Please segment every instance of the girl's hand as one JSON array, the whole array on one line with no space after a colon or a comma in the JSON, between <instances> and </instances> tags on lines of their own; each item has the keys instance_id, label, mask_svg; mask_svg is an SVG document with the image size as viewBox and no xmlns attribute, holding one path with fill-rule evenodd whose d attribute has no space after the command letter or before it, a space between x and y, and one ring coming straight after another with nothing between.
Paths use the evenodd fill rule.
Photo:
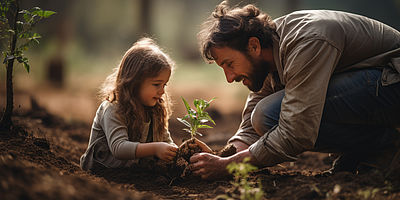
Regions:
<instances>
[{"instance_id":1,"label":"girl's hand","mask_svg":"<svg viewBox=\"0 0 400 200\"><path fill-rule=\"evenodd\" d=\"M172 161L175 156L178 149L176 146L163 142L157 142L155 150L155 155L162 160L167 161Z\"/></svg>"}]
</instances>

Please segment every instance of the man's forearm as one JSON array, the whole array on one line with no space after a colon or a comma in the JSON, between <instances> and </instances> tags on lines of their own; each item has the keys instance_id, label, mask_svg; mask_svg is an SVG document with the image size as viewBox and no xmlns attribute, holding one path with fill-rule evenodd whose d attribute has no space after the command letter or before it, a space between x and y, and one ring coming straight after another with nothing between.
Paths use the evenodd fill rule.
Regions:
<instances>
[{"instance_id":1,"label":"man's forearm","mask_svg":"<svg viewBox=\"0 0 400 200\"><path fill-rule=\"evenodd\" d=\"M246 149L248 149L249 145L248 145L245 143L239 140L234 140L231 142L229 143L231 144L236 148L236 152L240 152Z\"/></svg>"},{"instance_id":2,"label":"man's forearm","mask_svg":"<svg viewBox=\"0 0 400 200\"><path fill-rule=\"evenodd\" d=\"M243 161L246 157L250 157L250 164L252 164L258 166L259 166L259 164L257 160L252 156L251 152L247 149L244 150L239 152L229 157L228 158L228 163L236 162L237 163L243 162Z\"/></svg>"}]
</instances>

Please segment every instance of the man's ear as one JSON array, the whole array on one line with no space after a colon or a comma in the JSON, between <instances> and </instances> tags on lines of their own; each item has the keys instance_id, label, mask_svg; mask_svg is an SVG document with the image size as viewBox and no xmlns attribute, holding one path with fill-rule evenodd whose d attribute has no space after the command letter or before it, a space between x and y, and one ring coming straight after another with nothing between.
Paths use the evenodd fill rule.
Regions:
<instances>
[{"instance_id":1,"label":"man's ear","mask_svg":"<svg viewBox=\"0 0 400 200\"><path fill-rule=\"evenodd\" d=\"M256 57L260 55L261 53L261 47L259 39L256 37L250 37L248 41L248 46L247 48L249 55L253 56L257 56Z\"/></svg>"}]
</instances>

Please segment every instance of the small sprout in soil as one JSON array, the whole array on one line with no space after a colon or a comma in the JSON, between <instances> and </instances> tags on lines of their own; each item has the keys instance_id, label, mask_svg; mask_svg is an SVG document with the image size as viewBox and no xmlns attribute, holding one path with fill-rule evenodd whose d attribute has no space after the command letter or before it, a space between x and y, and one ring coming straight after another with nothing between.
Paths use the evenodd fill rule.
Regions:
<instances>
[{"instance_id":1,"label":"small sprout in soil","mask_svg":"<svg viewBox=\"0 0 400 200\"><path fill-rule=\"evenodd\" d=\"M240 163L230 163L227 167L228 172L233 175L234 179L231 183L234 187L234 191L227 194L217 196L217 199L227 199L258 200L263 198L264 194L261 183L258 179L257 181L258 183L256 188L255 183L249 181L249 173L250 173L258 169L257 167L252 165L248 162L251 158L247 157Z\"/></svg>"},{"instance_id":2,"label":"small sprout in soil","mask_svg":"<svg viewBox=\"0 0 400 200\"><path fill-rule=\"evenodd\" d=\"M203 136L202 135L202 134L198 132L198 129L203 128L214 128L210 126L203 123L211 122L215 125L214 121L205 110L215 98L212 98L212 99L208 101L200 99L195 99L194 102L195 109L192 109L189 105L187 101L182 97L184 104L188 114L181 118L177 118L177 120L184 124L184 125L189 128L182 129L191 134L191 138L193 138L197 135Z\"/></svg>"}]
</instances>

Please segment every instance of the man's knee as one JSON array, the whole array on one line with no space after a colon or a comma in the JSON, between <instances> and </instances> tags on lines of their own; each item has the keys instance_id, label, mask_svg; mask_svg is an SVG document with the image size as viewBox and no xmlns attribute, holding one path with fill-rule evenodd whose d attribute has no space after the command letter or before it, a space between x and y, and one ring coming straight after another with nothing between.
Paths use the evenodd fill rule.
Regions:
<instances>
[{"instance_id":1,"label":"man's knee","mask_svg":"<svg viewBox=\"0 0 400 200\"><path fill-rule=\"evenodd\" d=\"M257 133L257 134L261 136L268 131L271 127L266 125L266 121L269 121L268 117L266 117L264 113L264 109L257 107L252 111L251 121L253 128Z\"/></svg>"},{"instance_id":2,"label":"man's knee","mask_svg":"<svg viewBox=\"0 0 400 200\"><path fill-rule=\"evenodd\" d=\"M251 119L252 125L255 131L261 136L268 132L271 128L277 124L278 124L280 111L281 99L282 98L270 98L266 97L257 104L254 109L252 113Z\"/></svg>"}]
</instances>

